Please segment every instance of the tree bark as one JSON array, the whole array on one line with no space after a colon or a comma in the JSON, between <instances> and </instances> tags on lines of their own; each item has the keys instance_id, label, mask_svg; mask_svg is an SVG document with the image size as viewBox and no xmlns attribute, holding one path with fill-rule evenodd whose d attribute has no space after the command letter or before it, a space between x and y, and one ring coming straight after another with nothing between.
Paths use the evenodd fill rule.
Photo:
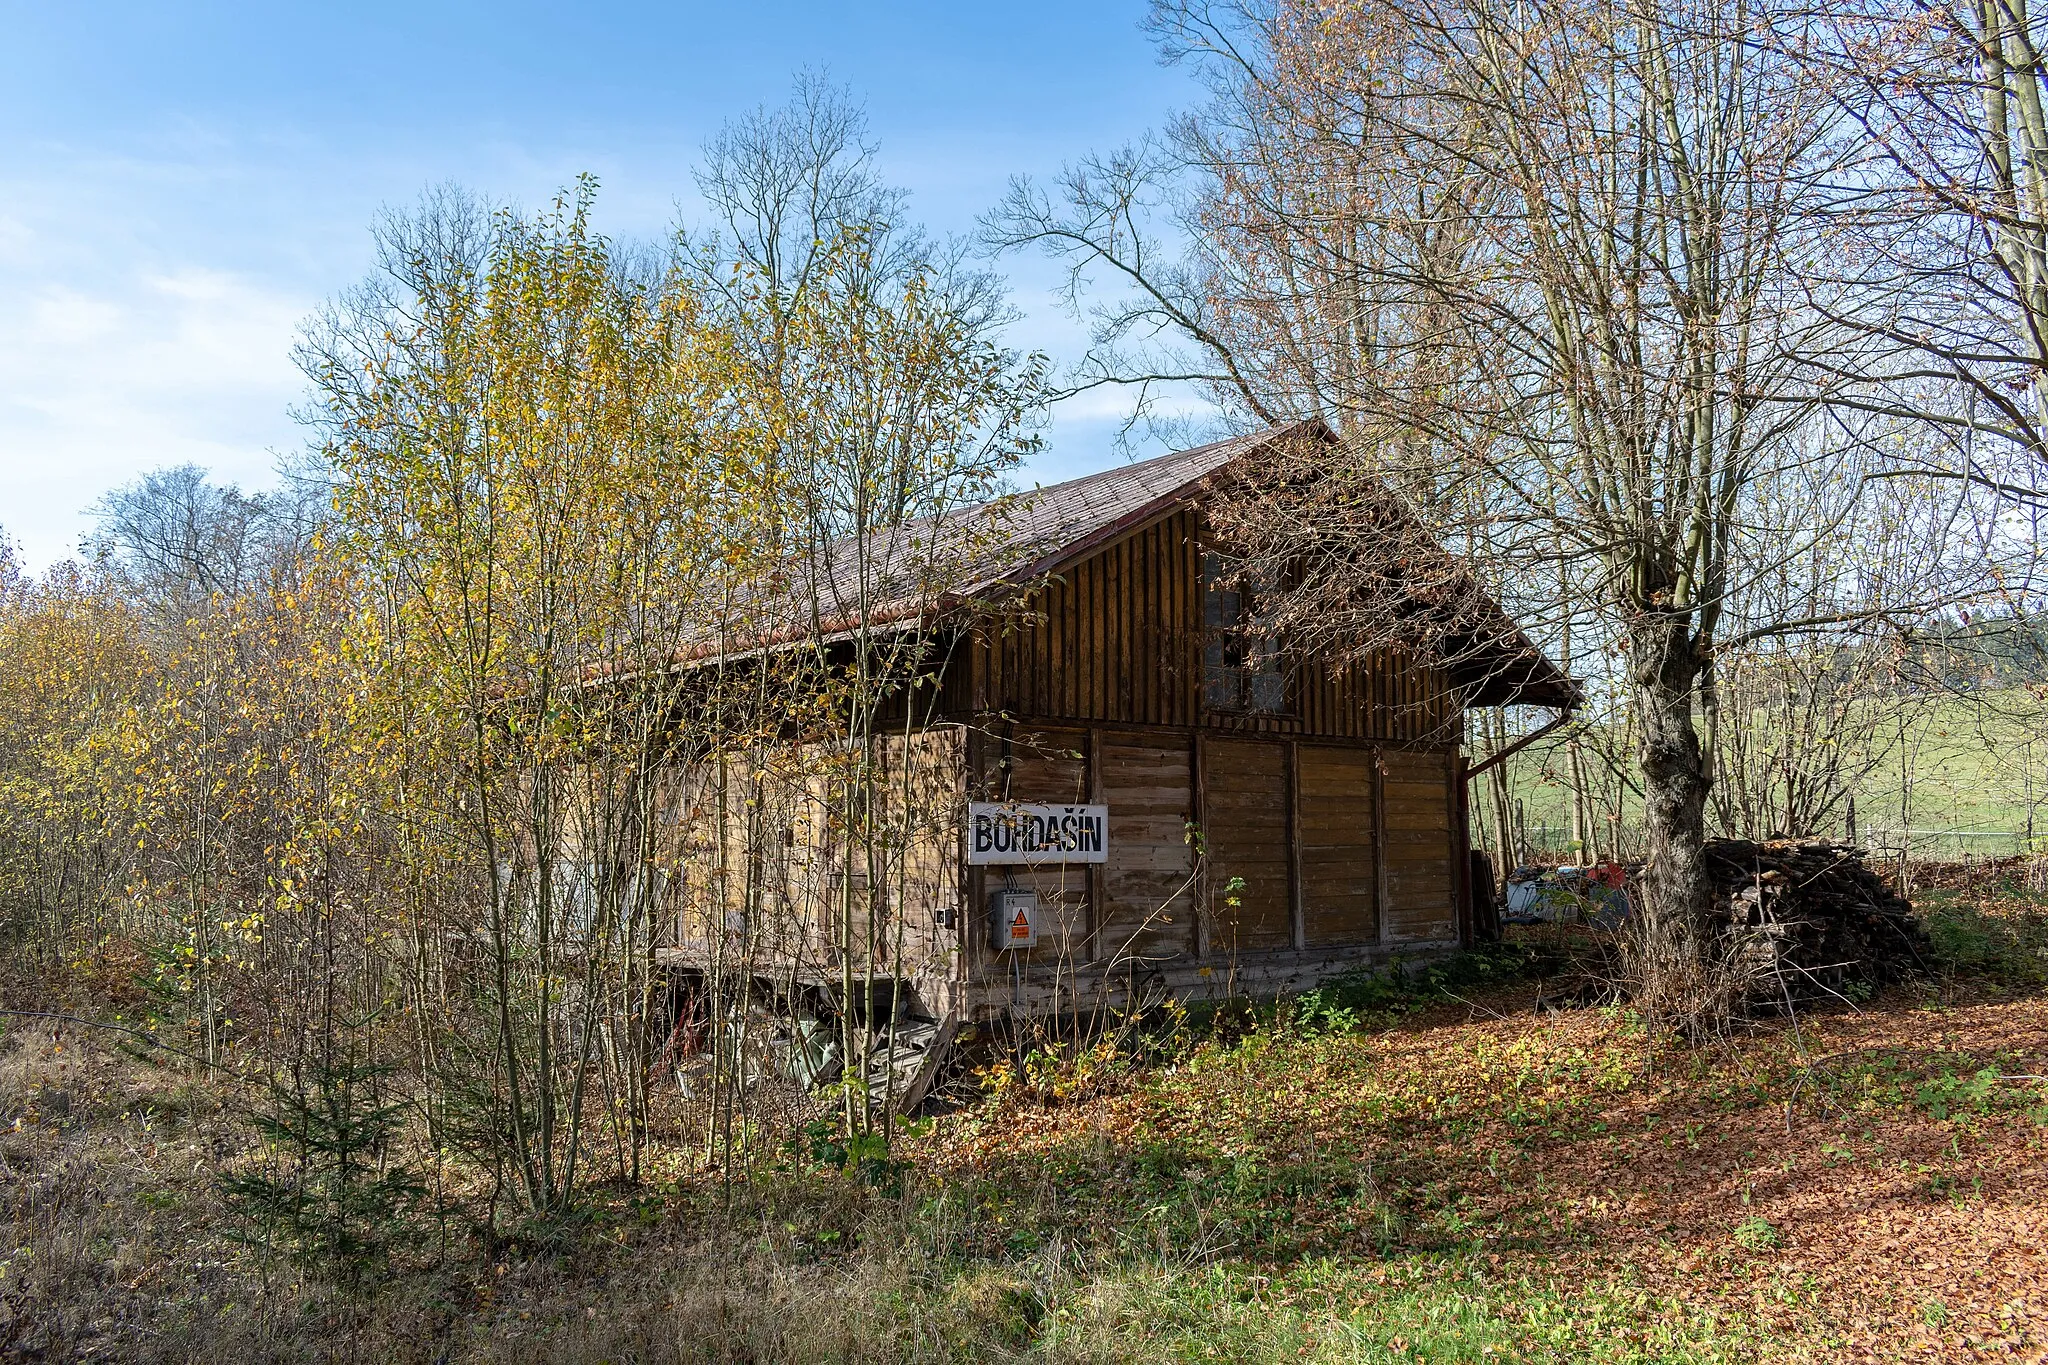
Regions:
<instances>
[{"instance_id":1,"label":"tree bark","mask_svg":"<svg viewBox=\"0 0 2048 1365\"><path fill-rule=\"evenodd\" d=\"M1640 1003L1646 1015L1675 1020L1700 1019L1701 991L1718 995L1708 978L1703 933L1713 894L1705 859L1705 805L1712 782L1692 711L1701 663L1688 616L1673 614L1641 617L1629 633L1630 665L1643 729L1639 753L1644 782L1645 831L1648 847L1639 935L1635 948Z\"/></svg>"}]
</instances>

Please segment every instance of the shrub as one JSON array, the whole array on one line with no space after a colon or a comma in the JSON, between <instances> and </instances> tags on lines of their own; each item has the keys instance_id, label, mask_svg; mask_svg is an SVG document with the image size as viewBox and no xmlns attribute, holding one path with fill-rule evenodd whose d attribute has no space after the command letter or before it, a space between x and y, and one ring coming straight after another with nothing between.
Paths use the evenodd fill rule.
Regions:
<instances>
[{"instance_id":1,"label":"shrub","mask_svg":"<svg viewBox=\"0 0 2048 1365\"><path fill-rule=\"evenodd\" d=\"M1782 1245L1781 1237L1773 1225L1761 1216L1752 1215L1737 1225L1733 1231L1732 1236L1737 1245L1753 1253L1760 1253L1775 1249Z\"/></svg>"}]
</instances>

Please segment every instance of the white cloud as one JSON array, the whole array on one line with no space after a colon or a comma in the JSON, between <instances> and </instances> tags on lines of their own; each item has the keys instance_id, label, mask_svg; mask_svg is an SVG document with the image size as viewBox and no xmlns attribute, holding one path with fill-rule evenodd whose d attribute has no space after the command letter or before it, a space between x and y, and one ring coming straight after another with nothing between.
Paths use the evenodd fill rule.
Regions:
<instances>
[{"instance_id":1,"label":"white cloud","mask_svg":"<svg viewBox=\"0 0 2048 1365\"><path fill-rule=\"evenodd\" d=\"M97 342L117 329L121 309L105 300L94 299L62 287L52 287L36 299L26 318L27 331L48 346L60 348L81 346Z\"/></svg>"},{"instance_id":2,"label":"white cloud","mask_svg":"<svg viewBox=\"0 0 2048 1365\"><path fill-rule=\"evenodd\" d=\"M24 300L25 306L0 309L0 527L21 546L26 563L36 571L73 552L86 524L82 513L105 492L148 469L191 461L248 486L270 480L275 451L298 441L286 409L301 387L289 355L296 325L311 304L235 274L197 266L134 274L91 290L0 272L0 291Z\"/></svg>"},{"instance_id":3,"label":"white cloud","mask_svg":"<svg viewBox=\"0 0 2048 1365\"><path fill-rule=\"evenodd\" d=\"M630 237L661 238L692 191L689 170L699 140L754 96L627 132L600 121L569 132L482 132L473 124L425 126L368 140L284 120L258 129L224 116L210 125L178 117L73 143L17 137L0 146L0 525L38 571L72 552L100 495L155 467L190 461L249 488L271 480L274 452L295 449L304 438L287 411L304 390L289 358L297 324L327 294L361 277L372 263L367 227L381 205L408 205L422 187L451 178L536 207L585 167L604 172L599 225ZM968 165L957 161L980 135L926 138L919 118L886 133L906 158L892 169L919 183L915 206L941 229L965 230L1024 145ZM1107 389L1061 407L1047 432L1048 450L1025 477L1053 479L1109 466L1120 458L1114 435L1132 395ZM1085 350L1087 328L1058 309L1059 266L1025 253L1003 260L1025 314L1009 343L1069 362ZM781 99L786 66L757 95Z\"/></svg>"}]
</instances>

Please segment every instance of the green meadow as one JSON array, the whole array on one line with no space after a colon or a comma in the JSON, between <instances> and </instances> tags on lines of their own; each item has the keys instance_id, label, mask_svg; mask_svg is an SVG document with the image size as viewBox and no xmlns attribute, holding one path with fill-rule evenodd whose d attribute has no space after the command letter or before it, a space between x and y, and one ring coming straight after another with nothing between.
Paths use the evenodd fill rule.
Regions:
<instances>
[{"instance_id":1,"label":"green meadow","mask_svg":"<svg viewBox=\"0 0 2048 1365\"><path fill-rule=\"evenodd\" d=\"M1921 857L2002 856L2025 850L2031 830L2035 849L2048 842L2048 703L2037 689L2016 688L1971 696L1907 699L1892 708L1898 729L1885 722L1870 728L1845 766L1858 774L1850 785L1854 797L1859 841L1897 847L1899 829L1912 830L1911 851ZM1508 761L1509 783L1531 845L1565 855L1571 852L1569 770L1564 744L1543 740ZM1845 809L1825 829L1782 831L1844 836L1848 833ZM1623 799L1623 821L1640 820L1640 802L1631 791ZM1807 759L1797 752L1777 754L1776 761L1794 767ZM1487 793L1474 790L1475 814L1491 800ZM1610 780L1595 767L1594 784ZM1585 750L1591 765L1594 745Z\"/></svg>"}]
</instances>

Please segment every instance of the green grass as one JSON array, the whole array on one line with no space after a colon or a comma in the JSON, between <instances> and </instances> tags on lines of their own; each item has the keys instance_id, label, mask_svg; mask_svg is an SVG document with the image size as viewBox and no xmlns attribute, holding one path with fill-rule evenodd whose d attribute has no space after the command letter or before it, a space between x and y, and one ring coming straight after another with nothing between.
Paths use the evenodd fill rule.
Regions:
<instances>
[{"instance_id":1,"label":"green grass","mask_svg":"<svg viewBox=\"0 0 2048 1365\"><path fill-rule=\"evenodd\" d=\"M1587 1247L1572 1217L1554 1215L1518 1160L1603 1131L1603 1107L1641 1087L1630 1042L1465 1038L1427 1012L1524 969L1525 959L1509 949L1409 976L1336 981L1314 1001L1187 1033L1175 1053L1119 1078L1114 1096L1043 1106L1025 1100L972 1107L904 1146L898 1180L879 1184L833 1166L795 1137L773 1165L735 1179L591 1192L592 1206L552 1238L487 1239L456 1209L393 1255L389 1272L351 1281L238 1242L212 1164L245 1136L225 1113L182 1106L174 1124L137 1106L163 1079L150 1064L78 1042L57 1053L38 1037L8 1038L0 1081L0 1158L38 1178L0 1193L0 1356L236 1362L291 1360L632 1362L930 1362L1466 1361L1721 1362L1791 1359L1826 1336L1797 1285L1783 1289L1797 1334L1751 1311L1677 1299L1616 1263L1559 1270L1551 1252ZM1140 1112L1117 1129L1074 1121L1093 1107L1129 1103ZM43 1095L72 1095L66 1124L48 1122ZM1512 1177L1516 1194L1503 1206L1486 1189ZM1491 1125L1490 1158L1469 1139Z\"/></svg>"},{"instance_id":2,"label":"green grass","mask_svg":"<svg viewBox=\"0 0 2048 1365\"><path fill-rule=\"evenodd\" d=\"M1331 1259L1308 1262L1276 1276L1230 1265L1104 1281L1075 1305L1053 1308L1039 1332L1034 1350L1047 1359L1160 1361L1469 1362L1725 1362L1781 1358L1785 1346L1732 1317L1691 1309L1622 1282L1589 1287L1494 1273L1474 1258L1428 1258L1366 1273L1354 1262Z\"/></svg>"},{"instance_id":3,"label":"green grass","mask_svg":"<svg viewBox=\"0 0 2048 1365\"><path fill-rule=\"evenodd\" d=\"M1917 890L1914 903L1932 944L1939 969L1961 975L1984 978L2016 990L2035 990L2048 986L2048 894L2031 891L2011 877L2002 895L1988 901L1980 891L1964 892L1940 886Z\"/></svg>"},{"instance_id":4,"label":"green grass","mask_svg":"<svg viewBox=\"0 0 2048 1365\"><path fill-rule=\"evenodd\" d=\"M672 1362L1129 1362L1776 1362L1838 1358L1858 1320L1812 1271L1817 1225L1778 1195L1734 1193L1773 1169L1857 1199L1909 1176L1924 1205L1980 1208L1987 1153L2021 1151L2048 1118L2029 1051L1951 1038L1947 1010L1895 1002L1899 1031L1864 1013L1749 1039L1734 1053L1652 1053L1624 1010L1523 1015L1544 962L1514 945L1412 973L1347 977L1282 1005L1189 1019L1101 1087L1037 1098L1019 1089L919 1128L897 1151L896 1179L876 1183L793 1134L772 1163L722 1183L714 1176L591 1192L591 1208L554 1238L487 1239L455 1210L372 1283L350 1286L233 1242L212 1165L237 1130L205 1105L158 1103L165 1078L138 1060L20 1035L0 1055L1 1159L36 1178L0 1190L0 1356L253 1362L269 1360ZM2009 888L1997 896L1942 894L1928 913L1945 972L2009 986L2043 985L2044 908ZM1949 1288L1936 1315L1917 1297L1881 1324L1981 1334L1988 1308ZM1657 1173L1729 1193L1702 1210L1658 1193ZM61 1089L72 1098L61 1124L44 1097Z\"/></svg>"},{"instance_id":5,"label":"green grass","mask_svg":"<svg viewBox=\"0 0 2048 1365\"><path fill-rule=\"evenodd\" d=\"M1902 826L1918 830L2002 832L2021 836L2017 839L1926 837L1915 840L1914 855L1942 859L1970 856L2002 856L2022 851L2031 808L2036 826L2036 848L2048 842L2048 702L2016 690L1979 699L1954 698L1911 705L1903 745L1893 736L1883 741L1888 751L1855 785L1859 835ZM1532 843L1569 855L1569 791L1563 776L1569 771L1562 746L1545 740L1515 756L1506 763L1511 798L1521 802ZM1475 789L1475 818L1490 818L1490 797ZM1624 799L1623 818L1640 820L1640 800ZM1814 832L1840 835L1840 827Z\"/></svg>"}]
</instances>

